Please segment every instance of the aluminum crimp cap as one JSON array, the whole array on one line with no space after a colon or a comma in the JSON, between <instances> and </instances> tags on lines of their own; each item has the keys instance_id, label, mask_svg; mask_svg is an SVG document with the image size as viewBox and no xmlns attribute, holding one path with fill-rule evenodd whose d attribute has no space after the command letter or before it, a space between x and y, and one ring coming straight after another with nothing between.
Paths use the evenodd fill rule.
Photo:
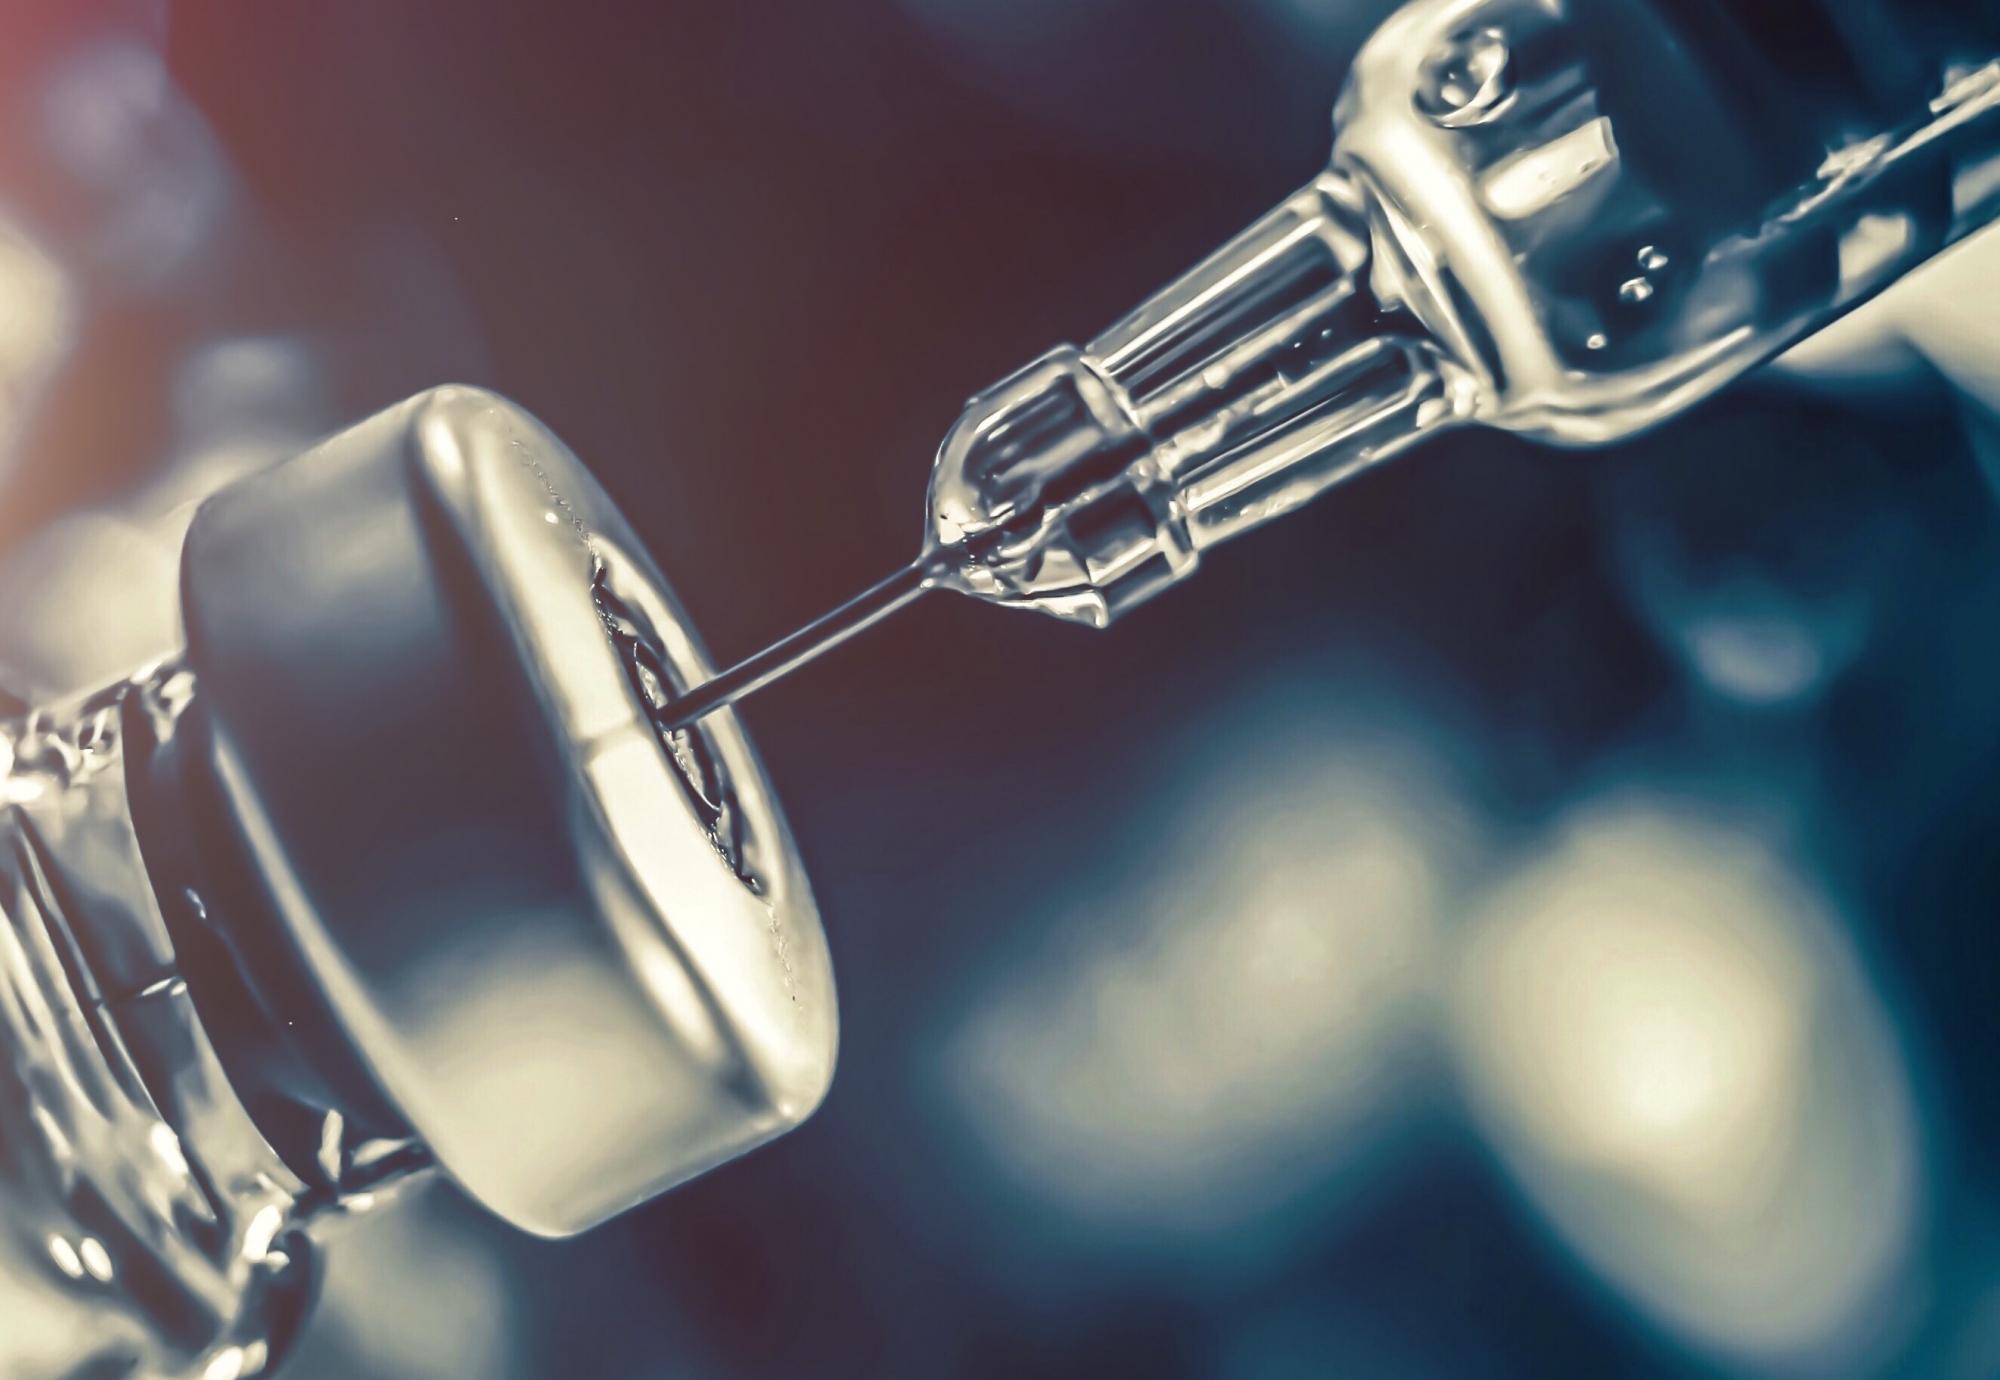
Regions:
<instances>
[{"instance_id":1,"label":"aluminum crimp cap","mask_svg":"<svg viewBox=\"0 0 2000 1380\"><path fill-rule=\"evenodd\" d=\"M837 1019L825 938L787 826L735 716L721 711L693 730L660 733L653 710L710 668L669 588L607 497L560 441L516 405L484 391L453 386L405 402L209 499L194 521L183 557L188 654L208 726L205 767L270 914L360 1062L450 1177L501 1218L541 1235L571 1234L769 1139L802 1121L825 1095L835 1059Z\"/></svg>"}]
</instances>

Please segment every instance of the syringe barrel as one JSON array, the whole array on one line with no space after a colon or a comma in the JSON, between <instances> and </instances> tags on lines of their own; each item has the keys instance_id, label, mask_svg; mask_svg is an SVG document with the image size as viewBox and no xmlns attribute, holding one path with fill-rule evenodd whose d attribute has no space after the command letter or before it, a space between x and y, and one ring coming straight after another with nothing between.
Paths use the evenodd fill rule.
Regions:
<instances>
[{"instance_id":1,"label":"syringe barrel","mask_svg":"<svg viewBox=\"0 0 2000 1380\"><path fill-rule=\"evenodd\" d=\"M1335 163L1364 187L1385 304L1397 299L1479 384L1479 419L1558 444L1602 445L1671 417L1884 287L2000 210L2000 25L1994 6L1868 0L1587 0L1427 0L1399 11L1359 55L1336 113Z\"/></svg>"},{"instance_id":2,"label":"syringe barrel","mask_svg":"<svg viewBox=\"0 0 2000 1380\"><path fill-rule=\"evenodd\" d=\"M1687 222L1705 224L1711 234L1725 234L1753 220L1786 191L1810 181L1830 151L1916 119L1942 89L1953 66L1975 66L2000 50L2000 8L1976 0L1564 0L1572 56L1586 65L1600 111L1616 126L1621 160Z\"/></svg>"},{"instance_id":3,"label":"syringe barrel","mask_svg":"<svg viewBox=\"0 0 2000 1380\"><path fill-rule=\"evenodd\" d=\"M1193 571L1201 549L1252 528L1442 428L1474 420L1561 445L1604 445L1672 417L1876 292L2000 211L2000 7L1933 0L1420 0L1395 13L1358 56L1337 110L1329 170L1080 351L1067 348L974 401L941 452L933 483L932 544L947 548L968 535L957 584L979 596L1099 625ZM1061 411L1035 378L1067 394L1072 428L1041 450L1018 420ZM1120 513L1118 523L1075 523L1082 510Z\"/></svg>"}]
</instances>

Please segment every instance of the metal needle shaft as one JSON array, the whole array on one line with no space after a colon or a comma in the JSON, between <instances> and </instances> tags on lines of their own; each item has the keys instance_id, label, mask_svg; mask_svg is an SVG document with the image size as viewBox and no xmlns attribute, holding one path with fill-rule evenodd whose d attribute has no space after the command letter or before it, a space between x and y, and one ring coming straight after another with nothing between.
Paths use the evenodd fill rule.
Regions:
<instances>
[{"instance_id":1,"label":"metal needle shaft","mask_svg":"<svg viewBox=\"0 0 2000 1380\"><path fill-rule=\"evenodd\" d=\"M908 605L934 586L933 564L921 557L819 618L674 699L666 706L661 726L668 730L681 728L756 691Z\"/></svg>"}]
</instances>

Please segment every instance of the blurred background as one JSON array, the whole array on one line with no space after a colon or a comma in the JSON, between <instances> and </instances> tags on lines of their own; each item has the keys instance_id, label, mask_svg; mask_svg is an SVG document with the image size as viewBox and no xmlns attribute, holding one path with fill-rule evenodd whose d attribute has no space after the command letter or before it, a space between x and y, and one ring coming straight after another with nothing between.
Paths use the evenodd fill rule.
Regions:
<instances>
[{"instance_id":1,"label":"blurred background","mask_svg":"<svg viewBox=\"0 0 2000 1380\"><path fill-rule=\"evenodd\" d=\"M1975 246L1782 368L1634 446L1582 457L1471 434L1394 465L1210 560L1203 576L1103 635L940 599L760 698L746 711L817 879L842 990L844 1059L830 1102L803 1131L579 1241L512 1237L440 1186L348 1231L292 1375L312 1378L1041 1375L1477 1377L2000 1374L2000 954L1988 930L2000 896L2000 536L1989 469L2000 453L1992 249ZM529 406L596 469L645 534L719 658L740 656L911 555L931 451L964 397L1059 340L1087 337L1315 171L1345 60L1387 7L1378 0L843 0L843 4L562 6L531 0L222 4L10 4L0 30L0 661L25 697L105 681L175 640L174 559L188 505L215 485L432 383L486 383Z\"/></svg>"}]
</instances>

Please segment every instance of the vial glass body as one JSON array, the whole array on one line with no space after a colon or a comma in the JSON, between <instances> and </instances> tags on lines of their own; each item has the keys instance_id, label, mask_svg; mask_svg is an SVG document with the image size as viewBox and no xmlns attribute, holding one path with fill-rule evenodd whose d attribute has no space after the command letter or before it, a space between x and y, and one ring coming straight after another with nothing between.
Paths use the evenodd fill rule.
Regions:
<instances>
[{"instance_id":1,"label":"vial glass body","mask_svg":"<svg viewBox=\"0 0 2000 1380\"><path fill-rule=\"evenodd\" d=\"M741 728L726 717L693 731L662 728L662 706L708 670L682 613L636 538L575 458L529 416L495 395L449 387L416 397L213 495L194 516L181 560L184 648L169 662L59 708L0 702L0 1376L239 1378L273 1366L306 1309L312 1236L434 1166L507 1223L546 1236L573 1234L795 1126L827 1090L838 1030L825 940L787 828Z\"/></svg>"},{"instance_id":2,"label":"vial glass body","mask_svg":"<svg viewBox=\"0 0 2000 1380\"><path fill-rule=\"evenodd\" d=\"M206 1377L256 1374L270 1366L310 1295L311 1259L296 1224L316 1203L313 1188L275 1153L232 1090L190 997L134 837L126 786L134 721L171 729L186 679L169 667L62 709L0 717L0 1157L0 1372L9 1376Z\"/></svg>"}]
</instances>

